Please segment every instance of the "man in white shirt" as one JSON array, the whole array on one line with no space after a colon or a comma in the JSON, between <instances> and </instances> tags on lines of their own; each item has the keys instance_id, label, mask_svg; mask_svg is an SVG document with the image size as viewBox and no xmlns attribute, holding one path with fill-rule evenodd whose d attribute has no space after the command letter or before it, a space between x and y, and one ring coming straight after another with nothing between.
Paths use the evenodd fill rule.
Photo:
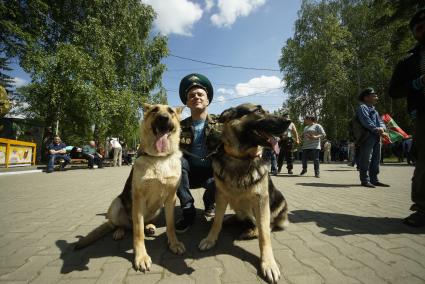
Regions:
<instances>
[{"instance_id":1,"label":"man in white shirt","mask_svg":"<svg viewBox=\"0 0 425 284\"><path fill-rule=\"evenodd\" d=\"M118 165L120 167L122 164L122 147L117 138L112 138L110 141L111 148L113 149L113 165L114 167Z\"/></svg>"},{"instance_id":2,"label":"man in white shirt","mask_svg":"<svg viewBox=\"0 0 425 284\"><path fill-rule=\"evenodd\" d=\"M304 124L306 125L303 132L302 137L303 142L302 145L302 163L303 169L300 175L304 175L307 171L307 161L309 156L313 156L315 176L317 178L321 177L320 176L320 170L319 157L321 146L321 139L325 137L326 134L323 128L320 124L316 123L316 118L313 116L306 116L304 119Z\"/></svg>"}]
</instances>

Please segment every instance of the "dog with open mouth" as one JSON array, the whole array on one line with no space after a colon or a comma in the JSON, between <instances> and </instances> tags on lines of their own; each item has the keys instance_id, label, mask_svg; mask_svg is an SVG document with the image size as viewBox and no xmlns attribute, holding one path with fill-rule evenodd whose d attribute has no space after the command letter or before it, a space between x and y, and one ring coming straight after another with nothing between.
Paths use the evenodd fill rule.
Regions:
<instances>
[{"instance_id":1,"label":"dog with open mouth","mask_svg":"<svg viewBox=\"0 0 425 284\"><path fill-rule=\"evenodd\" d=\"M220 233L225 212L228 204L235 211L236 216L253 224L247 231L242 234L243 238L258 237L261 255L261 269L263 274L269 282L276 282L280 277L280 271L273 254L270 237L271 229L282 229L289 224L287 215L288 209L286 201L281 192L276 189L269 175L269 163L262 158L263 147L278 147L272 136L279 136L288 128L290 121L283 118L269 114L258 105L250 104L242 104L235 108L226 109L220 116L219 122L223 123L222 141L223 145L219 153L213 157L213 168L216 185L216 213L214 221L209 233L199 244L200 250L207 250L214 246Z\"/></svg>"},{"instance_id":2,"label":"dog with open mouth","mask_svg":"<svg viewBox=\"0 0 425 284\"><path fill-rule=\"evenodd\" d=\"M182 154L179 148L180 136L180 116L183 108L172 108L167 105L156 105L144 104L144 118L140 128L140 141L139 156L136 160L122 193L112 201L107 213L108 221L77 242L75 248L79 249L85 247L109 232L115 230L112 237L116 240L122 239L126 229L133 227L133 243L135 256L134 261L135 270L145 271L150 269L152 261L146 250L144 241L145 233L145 225L159 214L161 209L165 207L166 230L168 245L171 251L177 254L184 254L185 246L177 239L174 222L174 209L176 198L176 193L181 177L181 158Z\"/></svg>"}]
</instances>

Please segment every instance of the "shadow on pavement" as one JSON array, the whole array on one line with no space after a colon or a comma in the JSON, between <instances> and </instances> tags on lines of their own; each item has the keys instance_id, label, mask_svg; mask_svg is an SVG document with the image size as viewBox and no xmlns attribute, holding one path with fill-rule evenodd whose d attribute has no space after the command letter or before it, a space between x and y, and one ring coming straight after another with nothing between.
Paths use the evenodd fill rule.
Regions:
<instances>
[{"instance_id":1,"label":"shadow on pavement","mask_svg":"<svg viewBox=\"0 0 425 284\"><path fill-rule=\"evenodd\" d=\"M312 187L331 187L346 188L357 187L361 187L360 183L358 184L339 184L321 183L316 183L312 182L314 183L297 183L296 185Z\"/></svg>"},{"instance_id":2,"label":"shadow on pavement","mask_svg":"<svg viewBox=\"0 0 425 284\"><path fill-rule=\"evenodd\" d=\"M190 263L203 258L211 256L216 256L221 254L230 255L249 263L257 269L257 275L262 276L259 269L260 265L259 255L254 254L235 244L235 241L241 232L241 228L233 226L224 226L215 247L207 251L200 251L197 246L201 240L206 237L212 223L206 220L203 216L203 210L197 209L197 216L196 223L185 233L178 236L179 240L183 242L186 248L186 252L181 256L173 254L168 248L167 243L167 238L165 232L165 220L163 211L158 218L159 222L154 222L158 229L154 237L146 237L145 242L147 251L152 260L152 266L151 270L155 270L155 266L159 265L175 275L190 274L195 271L190 265ZM91 259L106 257L119 257L128 260L129 267L133 265L133 253L132 234L131 230L128 230L123 240L118 241L114 241L111 232L91 245L81 250L73 250L75 243L69 243L65 240L57 240L56 245L61 251L60 258L63 262L61 269L61 274L65 274L75 271L82 271L89 270L89 263ZM249 241L258 242L258 239ZM100 213L96 215L101 215L104 213ZM83 236L77 236L78 239Z\"/></svg>"},{"instance_id":3,"label":"shadow on pavement","mask_svg":"<svg viewBox=\"0 0 425 284\"><path fill-rule=\"evenodd\" d=\"M336 213L324 212L305 210L295 210L290 212L289 219L291 223L298 223L315 222L320 227L326 229L321 233L331 236L341 236L357 234L370 234L374 235L397 234L405 233L412 234L425 234L425 228L412 228L407 226L402 223L402 219L398 218L380 217L367 217Z\"/></svg>"}]
</instances>

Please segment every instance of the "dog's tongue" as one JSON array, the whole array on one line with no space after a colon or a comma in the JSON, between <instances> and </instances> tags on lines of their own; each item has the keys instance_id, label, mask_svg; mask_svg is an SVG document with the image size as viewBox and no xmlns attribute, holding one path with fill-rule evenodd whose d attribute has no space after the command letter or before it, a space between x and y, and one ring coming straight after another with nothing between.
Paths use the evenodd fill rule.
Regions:
<instances>
[{"instance_id":1,"label":"dog's tongue","mask_svg":"<svg viewBox=\"0 0 425 284\"><path fill-rule=\"evenodd\" d=\"M278 155L280 151L280 149L278 145L278 140L274 137L273 136L269 138L268 141L270 144L274 152Z\"/></svg>"},{"instance_id":2,"label":"dog's tongue","mask_svg":"<svg viewBox=\"0 0 425 284\"><path fill-rule=\"evenodd\" d=\"M156 146L156 148L159 153L163 153L167 151L169 147L169 142L167 138L168 138L168 133L162 133L157 135L157 139L155 144Z\"/></svg>"}]
</instances>

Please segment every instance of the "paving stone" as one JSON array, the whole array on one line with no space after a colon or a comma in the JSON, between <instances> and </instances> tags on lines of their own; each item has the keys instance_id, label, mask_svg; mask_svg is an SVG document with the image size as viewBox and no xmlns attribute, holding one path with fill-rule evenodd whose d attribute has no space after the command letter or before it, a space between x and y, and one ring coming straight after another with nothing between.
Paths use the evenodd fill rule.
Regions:
<instances>
[{"instance_id":1,"label":"paving stone","mask_svg":"<svg viewBox=\"0 0 425 284\"><path fill-rule=\"evenodd\" d=\"M147 283L151 284L156 283L161 280L163 276L161 274L155 273L147 273L145 274L133 275L126 277L126 279L125 283L128 284L134 284Z\"/></svg>"},{"instance_id":2,"label":"paving stone","mask_svg":"<svg viewBox=\"0 0 425 284\"><path fill-rule=\"evenodd\" d=\"M345 275L338 270L330 264L330 263L326 258L322 257L318 258L310 259L306 259L300 260L304 263L312 267L315 271L319 273L325 281L325 283L361 283L357 280L352 278Z\"/></svg>"},{"instance_id":3,"label":"paving stone","mask_svg":"<svg viewBox=\"0 0 425 284\"><path fill-rule=\"evenodd\" d=\"M324 279L318 274L304 274L302 275L289 275L288 278L289 283L296 284L318 284L325 283Z\"/></svg>"},{"instance_id":4,"label":"paving stone","mask_svg":"<svg viewBox=\"0 0 425 284\"><path fill-rule=\"evenodd\" d=\"M51 261L52 261L52 257L48 256L31 256L25 264L12 272L11 273L0 276L0 280L7 280L7 281L11 280L13 281L18 280L29 281L33 279L38 275L39 271Z\"/></svg>"},{"instance_id":5,"label":"paving stone","mask_svg":"<svg viewBox=\"0 0 425 284\"><path fill-rule=\"evenodd\" d=\"M257 280L256 274L250 272L242 260L239 259L232 256L226 255L218 255L217 258L219 261L223 263L224 270L221 278L223 282L247 281ZM260 264L259 260L256 265Z\"/></svg>"},{"instance_id":6,"label":"paving stone","mask_svg":"<svg viewBox=\"0 0 425 284\"><path fill-rule=\"evenodd\" d=\"M102 269L102 273L99 278L98 277L97 283L111 283L109 284L118 283L123 283L126 276L130 268L128 265L121 263L107 263L103 265Z\"/></svg>"},{"instance_id":7,"label":"paving stone","mask_svg":"<svg viewBox=\"0 0 425 284\"><path fill-rule=\"evenodd\" d=\"M202 269L198 269L193 272L190 276L191 278L195 280L196 283L215 284L220 284L221 282L220 276L223 272L223 268L204 268Z\"/></svg>"},{"instance_id":8,"label":"paving stone","mask_svg":"<svg viewBox=\"0 0 425 284\"><path fill-rule=\"evenodd\" d=\"M51 266L46 266L40 270L39 275L30 283L35 284L52 284L56 283L61 279L63 275L61 274L60 269L59 267Z\"/></svg>"}]
</instances>

